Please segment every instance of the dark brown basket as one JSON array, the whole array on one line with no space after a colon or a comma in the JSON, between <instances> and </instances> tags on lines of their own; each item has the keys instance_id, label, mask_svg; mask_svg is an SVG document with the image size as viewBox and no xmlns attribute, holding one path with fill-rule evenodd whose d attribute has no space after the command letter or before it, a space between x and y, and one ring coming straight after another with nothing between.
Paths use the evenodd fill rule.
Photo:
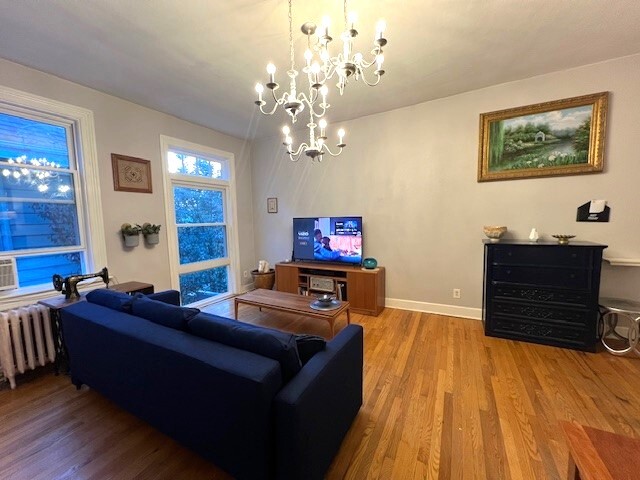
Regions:
<instances>
[{"instance_id":1,"label":"dark brown basket","mask_svg":"<svg viewBox=\"0 0 640 480\"><path fill-rule=\"evenodd\" d=\"M266 273L259 273L258 270L254 270L250 273L252 274L255 288L258 288L271 290L275 283L275 270L271 269Z\"/></svg>"}]
</instances>

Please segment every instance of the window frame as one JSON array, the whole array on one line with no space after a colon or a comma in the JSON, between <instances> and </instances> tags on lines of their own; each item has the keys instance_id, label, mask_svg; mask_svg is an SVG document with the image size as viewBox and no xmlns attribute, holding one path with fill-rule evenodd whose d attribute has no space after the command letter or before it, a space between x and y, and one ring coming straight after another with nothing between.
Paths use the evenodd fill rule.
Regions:
<instances>
[{"instance_id":1,"label":"window frame","mask_svg":"<svg viewBox=\"0 0 640 480\"><path fill-rule=\"evenodd\" d=\"M20 116L65 127L71 131L68 137L69 149L73 157L69 161L75 163L75 169L73 174L80 235L80 246L46 249L38 249L37 254L54 253L64 253L71 248L75 251L85 250L86 267L89 273L107 265L107 259L102 206L101 202L98 160L93 112L90 110L21 91L0 85L0 111L5 114ZM4 308L11 308L35 302L53 295L60 295L51 286L38 285L10 290L0 291L0 300ZM20 256L26 256L33 252L20 251ZM1 252L0 256L16 256L9 253Z\"/></svg>"},{"instance_id":2,"label":"window frame","mask_svg":"<svg viewBox=\"0 0 640 480\"><path fill-rule=\"evenodd\" d=\"M228 293L197 302L191 305L199 307L231 297L240 291L240 277L239 246L235 170L235 157L233 153L167 136L161 134L160 139L163 168L162 167L166 219L167 229L171 288L180 291L179 275L201 270L206 262L208 268L214 268L228 265ZM178 248L178 224L176 223L173 190L173 186L183 186L193 188L199 187L220 189L224 191L225 223L227 238L227 254L228 262L221 259L209 260L205 262L196 262L181 265ZM223 162L223 173L222 178L217 179L177 173L170 173L168 154L170 150L176 150L182 153L214 158Z\"/></svg>"}]
</instances>

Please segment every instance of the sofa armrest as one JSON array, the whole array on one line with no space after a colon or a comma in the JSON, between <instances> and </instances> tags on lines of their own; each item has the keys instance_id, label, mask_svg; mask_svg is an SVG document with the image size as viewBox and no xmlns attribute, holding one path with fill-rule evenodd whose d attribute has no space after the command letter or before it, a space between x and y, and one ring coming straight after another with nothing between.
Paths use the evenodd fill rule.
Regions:
<instances>
[{"instance_id":1,"label":"sofa armrest","mask_svg":"<svg viewBox=\"0 0 640 480\"><path fill-rule=\"evenodd\" d=\"M151 294L145 296L150 299L160 301L169 304L173 305L180 306L181 302L180 301L180 292L173 290L165 290L167 291L158 292Z\"/></svg>"},{"instance_id":2,"label":"sofa armrest","mask_svg":"<svg viewBox=\"0 0 640 480\"><path fill-rule=\"evenodd\" d=\"M322 479L331 463L362 404L363 386L363 328L359 325L349 325L328 343L325 350L314 355L296 376L280 390L274 401L276 420L276 473L278 479Z\"/></svg>"}]
</instances>

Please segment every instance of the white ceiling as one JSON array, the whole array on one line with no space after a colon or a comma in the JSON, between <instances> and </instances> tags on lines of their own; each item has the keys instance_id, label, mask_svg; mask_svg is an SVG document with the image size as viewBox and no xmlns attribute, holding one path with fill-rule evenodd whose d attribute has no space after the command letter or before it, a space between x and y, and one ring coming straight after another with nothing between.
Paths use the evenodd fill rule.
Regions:
<instances>
[{"instance_id":1,"label":"white ceiling","mask_svg":"<svg viewBox=\"0 0 640 480\"><path fill-rule=\"evenodd\" d=\"M2 57L232 135L249 138L277 133L285 118L282 112L276 121L256 114L254 84L258 81L266 82L265 65L272 60L278 68L276 79L283 86L288 65L287 1L281 0L0 0L0 57ZM369 88L360 83L350 83L341 99L333 88L330 95L329 123L397 108L488 86L640 52L640 0L351 0L348 9L359 12L357 51L370 51L376 22L381 16L387 23L385 58L386 74L378 87ZM338 0L293 0L293 18L297 62L302 62L305 41L298 27L305 21L319 21L324 14L330 14L335 26L341 25L342 3Z\"/></svg>"}]
</instances>

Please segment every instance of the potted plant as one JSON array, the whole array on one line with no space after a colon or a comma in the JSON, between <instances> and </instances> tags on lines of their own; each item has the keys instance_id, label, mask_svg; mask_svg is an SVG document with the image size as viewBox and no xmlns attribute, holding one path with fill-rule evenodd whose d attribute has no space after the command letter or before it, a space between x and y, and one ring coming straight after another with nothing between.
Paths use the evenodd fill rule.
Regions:
<instances>
[{"instance_id":1,"label":"potted plant","mask_svg":"<svg viewBox=\"0 0 640 480\"><path fill-rule=\"evenodd\" d=\"M142 229L140 225L136 224L132 225L128 223L124 223L121 227L120 232L123 238L126 247L133 247L138 246L139 242L139 235Z\"/></svg>"},{"instance_id":2,"label":"potted plant","mask_svg":"<svg viewBox=\"0 0 640 480\"><path fill-rule=\"evenodd\" d=\"M162 225L157 225L146 222L142 225L141 230L147 244L154 245L159 243L159 232Z\"/></svg>"}]
</instances>

